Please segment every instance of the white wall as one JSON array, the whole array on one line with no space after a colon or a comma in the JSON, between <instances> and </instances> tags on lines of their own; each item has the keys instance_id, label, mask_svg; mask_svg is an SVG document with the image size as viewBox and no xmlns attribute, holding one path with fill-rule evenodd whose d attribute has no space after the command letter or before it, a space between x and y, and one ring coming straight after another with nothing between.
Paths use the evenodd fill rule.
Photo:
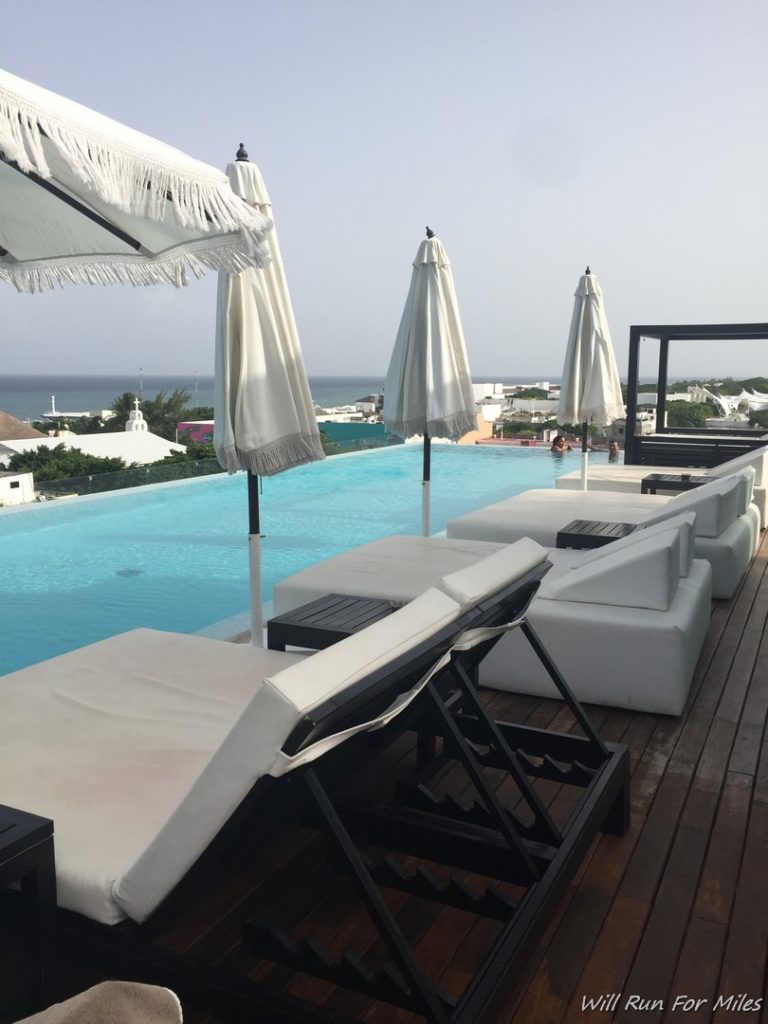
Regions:
<instances>
[{"instance_id":1,"label":"white wall","mask_svg":"<svg viewBox=\"0 0 768 1024\"><path fill-rule=\"evenodd\" d=\"M21 473L17 474L0 474L0 505L5 506L15 505L35 501L33 474L29 473Z\"/></svg>"}]
</instances>

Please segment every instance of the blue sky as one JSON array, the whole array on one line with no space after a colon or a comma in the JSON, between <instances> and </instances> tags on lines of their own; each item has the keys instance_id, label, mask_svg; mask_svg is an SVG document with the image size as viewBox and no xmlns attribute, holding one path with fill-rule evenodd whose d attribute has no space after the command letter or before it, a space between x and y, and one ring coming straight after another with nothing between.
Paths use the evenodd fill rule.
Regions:
<instances>
[{"instance_id":1,"label":"blue sky","mask_svg":"<svg viewBox=\"0 0 768 1024\"><path fill-rule=\"evenodd\" d=\"M602 284L621 373L625 373L630 323L766 322L768 278L768 131L768 4L763 0L592 0L588 3L554 0L217 0L35 1L3 20L0 66L96 109L223 169L242 139L264 175L271 197L308 371L312 374L384 374L410 280L410 265L427 223L437 231L451 258L473 375L478 377L558 374L561 370L575 287L588 262ZM3 373L212 372L216 280L211 277L186 289L71 288L42 296L19 296L8 286L0 291ZM768 373L762 344L706 345L678 351L673 373L710 375Z\"/></svg>"}]
</instances>

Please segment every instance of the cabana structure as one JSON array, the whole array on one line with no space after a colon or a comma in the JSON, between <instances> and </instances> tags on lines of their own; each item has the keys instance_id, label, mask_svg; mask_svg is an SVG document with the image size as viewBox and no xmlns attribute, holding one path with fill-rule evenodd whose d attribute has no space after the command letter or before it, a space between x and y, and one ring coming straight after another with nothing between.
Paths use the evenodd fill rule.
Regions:
<instances>
[{"instance_id":1,"label":"cabana structure","mask_svg":"<svg viewBox=\"0 0 768 1024\"><path fill-rule=\"evenodd\" d=\"M677 325L640 325L630 327L627 401L626 412L625 464L632 465L676 466L714 466L761 446L763 431L739 427L716 430L697 428L669 428L665 426L666 401L670 344L679 341L695 342L700 341L737 342L747 340L768 340L768 323L751 324ZM652 435L635 434L638 403L640 353L643 340L658 343L659 352L657 386L656 426Z\"/></svg>"}]
</instances>

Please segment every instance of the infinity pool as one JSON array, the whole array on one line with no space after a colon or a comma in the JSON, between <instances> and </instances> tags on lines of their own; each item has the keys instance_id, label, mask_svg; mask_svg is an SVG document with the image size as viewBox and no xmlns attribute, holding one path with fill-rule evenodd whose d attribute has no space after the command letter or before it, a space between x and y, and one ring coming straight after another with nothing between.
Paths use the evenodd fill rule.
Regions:
<instances>
[{"instance_id":1,"label":"infinity pool","mask_svg":"<svg viewBox=\"0 0 768 1024\"><path fill-rule=\"evenodd\" d=\"M248 606L247 501L245 476L238 473L150 487L0 511L0 674L138 626L194 633L244 613ZM421 445L404 445L376 451L339 456L262 480L261 517L265 600L270 600L274 583L311 563L391 533L421 532ZM436 533L453 517L529 488L551 486L558 475L579 468L578 452L555 458L545 449L434 444L432 449L431 528ZM248 627L245 617L231 624L230 633ZM591 462L603 463L608 456L594 453Z\"/></svg>"}]
</instances>

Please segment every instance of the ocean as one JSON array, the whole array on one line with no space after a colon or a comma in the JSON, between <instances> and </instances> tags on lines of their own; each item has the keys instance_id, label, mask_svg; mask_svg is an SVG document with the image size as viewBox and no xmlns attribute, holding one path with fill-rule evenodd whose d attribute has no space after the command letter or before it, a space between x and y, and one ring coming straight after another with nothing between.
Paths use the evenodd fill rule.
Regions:
<instances>
[{"instance_id":1,"label":"ocean","mask_svg":"<svg viewBox=\"0 0 768 1024\"><path fill-rule=\"evenodd\" d=\"M179 388L190 393L190 408L213 406L213 377L183 374L162 376L137 374L132 376L42 375L0 375L0 411L22 420L37 420L50 409L53 395L56 410L64 413L91 412L110 408L119 395L129 391L152 399L161 391L168 393ZM367 395L381 392L385 380L383 376L309 376L309 385L314 402L322 407L350 404ZM560 377L526 377L484 376L474 378L479 382L532 383L541 379L559 383Z\"/></svg>"}]
</instances>

